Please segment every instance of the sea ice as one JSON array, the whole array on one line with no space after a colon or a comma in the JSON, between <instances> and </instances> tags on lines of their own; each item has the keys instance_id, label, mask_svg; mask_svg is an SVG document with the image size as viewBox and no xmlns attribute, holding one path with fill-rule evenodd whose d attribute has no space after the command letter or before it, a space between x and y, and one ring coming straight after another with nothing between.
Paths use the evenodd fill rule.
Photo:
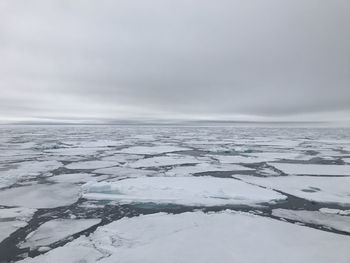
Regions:
<instances>
[{"instance_id":1,"label":"sea ice","mask_svg":"<svg viewBox=\"0 0 350 263\"><path fill-rule=\"evenodd\" d=\"M20 247L23 248L28 247L32 249L42 246L47 246L61 240L66 238L76 233L78 233L96 224L100 223L101 219L57 219L53 220L43 223L45 224L40 225L38 229L28 235L24 243L20 244Z\"/></svg>"},{"instance_id":2,"label":"sea ice","mask_svg":"<svg viewBox=\"0 0 350 263\"><path fill-rule=\"evenodd\" d=\"M179 204L197 206L236 205L252 205L260 203L277 201L278 200L285 200L285 196L274 191L251 185L235 179L217 178L208 176L198 177L190 177L153 177L133 178L112 182L87 183L83 186L84 190L83 197L87 199L100 200L117 200L123 203L141 203L150 202L166 204Z\"/></svg>"},{"instance_id":3,"label":"sea ice","mask_svg":"<svg viewBox=\"0 0 350 263\"><path fill-rule=\"evenodd\" d=\"M56 184L35 184L7 189L0 191L0 205L13 206L21 206L29 208L50 208L69 205L77 201L79 197L80 187L76 185L63 183L58 183Z\"/></svg>"},{"instance_id":4,"label":"sea ice","mask_svg":"<svg viewBox=\"0 0 350 263\"><path fill-rule=\"evenodd\" d=\"M327 175L350 176L350 165L336 165L314 164L306 164L284 163L268 163L279 170L280 170L286 174L295 175Z\"/></svg>"},{"instance_id":5,"label":"sea ice","mask_svg":"<svg viewBox=\"0 0 350 263\"><path fill-rule=\"evenodd\" d=\"M41 174L49 172L63 166L63 164L57 161L28 161L22 162L17 163L15 168L3 171L1 171L0 182L0 188L9 186L15 183L21 179L26 179L38 176Z\"/></svg>"},{"instance_id":6,"label":"sea ice","mask_svg":"<svg viewBox=\"0 0 350 263\"><path fill-rule=\"evenodd\" d=\"M48 178L51 181L59 183L85 183L91 181L100 181L108 178L106 177L108 176L97 176L93 174L87 173L74 173L72 174L62 174L58 175Z\"/></svg>"},{"instance_id":7,"label":"sea ice","mask_svg":"<svg viewBox=\"0 0 350 263\"><path fill-rule=\"evenodd\" d=\"M323 213L319 211L296 210L280 209L275 209L272 211L272 215L282 218L298 221L303 223L307 223L311 224L320 225L327 227L330 227L334 229L350 233L350 217L335 214L331 214Z\"/></svg>"},{"instance_id":8,"label":"sea ice","mask_svg":"<svg viewBox=\"0 0 350 263\"><path fill-rule=\"evenodd\" d=\"M38 257L24 259L21 263L47 263L61 263L63 259L68 263L89 262L110 263L115 262L124 263L135 263L139 262L148 263L205 263L220 261L222 263L242 262L257 263L265 262L274 263L308 263L312 262L323 263L335 262L340 263L348 263L350 256L350 236L340 235L246 213L225 211L218 213L189 212L175 215L161 213L122 219L101 227L88 237L81 237L63 246Z\"/></svg>"},{"instance_id":9,"label":"sea ice","mask_svg":"<svg viewBox=\"0 0 350 263\"><path fill-rule=\"evenodd\" d=\"M28 222L36 211L36 209L20 208L4 208L0 209L0 243L12 233L16 231L18 228L26 226Z\"/></svg>"},{"instance_id":10,"label":"sea ice","mask_svg":"<svg viewBox=\"0 0 350 263\"><path fill-rule=\"evenodd\" d=\"M79 147L81 148L64 148L54 149L50 149L43 151L47 154L49 154L61 156L82 156L86 157L87 156L95 155L99 152L97 151L103 151L107 149L102 147L92 148L85 148Z\"/></svg>"},{"instance_id":11,"label":"sea ice","mask_svg":"<svg viewBox=\"0 0 350 263\"><path fill-rule=\"evenodd\" d=\"M242 155L212 155L215 159L219 160L219 162L224 164L227 163L257 163L273 161L284 159L296 160L309 159L309 157L305 157L304 155L297 153L274 152L260 152L258 153L254 153Z\"/></svg>"},{"instance_id":12,"label":"sea ice","mask_svg":"<svg viewBox=\"0 0 350 263\"><path fill-rule=\"evenodd\" d=\"M327 177L305 176L290 176L268 177L259 177L243 175L234 175L235 178L238 178L246 182L265 187L277 190L302 198L312 201L330 203L337 203L346 205L350 205L350 177Z\"/></svg>"},{"instance_id":13,"label":"sea ice","mask_svg":"<svg viewBox=\"0 0 350 263\"><path fill-rule=\"evenodd\" d=\"M347 210L336 209L326 208L320 208L319 211L323 213L330 214L348 215L350 215L350 211L349 209Z\"/></svg>"},{"instance_id":14,"label":"sea ice","mask_svg":"<svg viewBox=\"0 0 350 263\"><path fill-rule=\"evenodd\" d=\"M118 165L118 163L110 161L106 161L94 160L95 161L90 161L74 162L67 165L66 164L66 168L74 170L92 169L96 169L110 167Z\"/></svg>"},{"instance_id":15,"label":"sea ice","mask_svg":"<svg viewBox=\"0 0 350 263\"><path fill-rule=\"evenodd\" d=\"M133 168L150 167L152 167L171 166L175 165L190 164L195 164L201 162L200 160L192 156L188 156L175 154L168 154L170 155L163 156L159 156L148 158L141 159L127 165Z\"/></svg>"},{"instance_id":16,"label":"sea ice","mask_svg":"<svg viewBox=\"0 0 350 263\"><path fill-rule=\"evenodd\" d=\"M254 169L248 168L240 165L232 164L223 164L217 165L219 164L205 163L200 163L200 164L188 166L178 166L171 169L165 173L168 176L184 176L193 174L198 173L208 172L227 171L254 171Z\"/></svg>"},{"instance_id":17,"label":"sea ice","mask_svg":"<svg viewBox=\"0 0 350 263\"><path fill-rule=\"evenodd\" d=\"M258 163L262 161L258 158L253 156L249 156L233 155L235 156L227 155L212 155L211 157L215 158L216 159L221 163L223 164L240 163Z\"/></svg>"},{"instance_id":18,"label":"sea ice","mask_svg":"<svg viewBox=\"0 0 350 263\"><path fill-rule=\"evenodd\" d=\"M138 169L126 167L111 167L107 168L104 168L95 170L94 173L103 174L107 174L117 178L120 179L120 178L129 177L148 176L155 175L157 174L155 171Z\"/></svg>"},{"instance_id":19,"label":"sea ice","mask_svg":"<svg viewBox=\"0 0 350 263\"><path fill-rule=\"evenodd\" d=\"M167 145L162 145L158 146L134 146L120 150L120 153L137 154L143 154L154 155L158 154L174 152L178 151L182 151L191 150L190 148L186 148L177 146Z\"/></svg>"}]
</instances>

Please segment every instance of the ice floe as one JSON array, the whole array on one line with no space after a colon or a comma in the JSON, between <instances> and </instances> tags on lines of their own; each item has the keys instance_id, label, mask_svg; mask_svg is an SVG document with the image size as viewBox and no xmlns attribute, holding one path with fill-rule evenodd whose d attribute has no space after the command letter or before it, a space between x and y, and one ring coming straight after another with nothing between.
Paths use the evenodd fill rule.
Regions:
<instances>
[{"instance_id":1,"label":"ice floe","mask_svg":"<svg viewBox=\"0 0 350 263\"><path fill-rule=\"evenodd\" d=\"M259 163L264 162L275 161L285 159L296 160L300 160L309 159L310 157L297 153L272 152L259 152L261 153L256 153L241 155L212 155L215 159L219 160L219 162L224 164L227 163Z\"/></svg>"},{"instance_id":2,"label":"ice floe","mask_svg":"<svg viewBox=\"0 0 350 263\"><path fill-rule=\"evenodd\" d=\"M55 184L35 184L24 186L6 189L0 191L0 205L13 206L20 206L30 208L50 208L69 205L77 201L79 197L80 187L76 185L64 183L59 183Z\"/></svg>"},{"instance_id":3,"label":"ice floe","mask_svg":"<svg viewBox=\"0 0 350 263\"><path fill-rule=\"evenodd\" d=\"M117 200L122 203L140 203L151 202L165 204L178 204L196 206L239 205L253 205L255 204L283 200L287 197L274 191L251 185L239 180L206 176L200 177L190 177L155 177L133 178L112 182L87 183L83 186L84 190L83 197L88 199L99 200Z\"/></svg>"},{"instance_id":4,"label":"ice floe","mask_svg":"<svg viewBox=\"0 0 350 263\"><path fill-rule=\"evenodd\" d=\"M232 155L234 156L228 155L212 155L213 158L217 159L220 163L224 164L237 163L257 163L262 161L259 158L252 156ZM264 160L265 162L265 159Z\"/></svg>"},{"instance_id":5,"label":"ice floe","mask_svg":"<svg viewBox=\"0 0 350 263\"><path fill-rule=\"evenodd\" d=\"M91 181L99 181L104 180L108 178L108 176L97 176L93 174L87 173L73 173L71 174L62 174L58 175L48 178L51 181L59 183L85 183Z\"/></svg>"},{"instance_id":6,"label":"ice floe","mask_svg":"<svg viewBox=\"0 0 350 263\"><path fill-rule=\"evenodd\" d=\"M28 161L24 162L16 163L16 166L12 169L1 171L0 182L0 188L9 186L15 183L19 180L26 179L39 176L40 175L52 171L64 165L60 162L56 161Z\"/></svg>"},{"instance_id":7,"label":"ice floe","mask_svg":"<svg viewBox=\"0 0 350 263\"><path fill-rule=\"evenodd\" d=\"M277 190L302 198L313 201L329 203L337 203L346 205L350 205L350 177L327 177L305 176L291 176L269 177L258 177L243 175L234 175L234 177L253 184Z\"/></svg>"},{"instance_id":8,"label":"ice floe","mask_svg":"<svg viewBox=\"0 0 350 263\"><path fill-rule=\"evenodd\" d=\"M106 174L119 179L121 178L128 177L148 176L159 174L160 173L150 170L145 170L132 168L126 167L111 167L107 168L104 168L95 170L94 173L102 174Z\"/></svg>"},{"instance_id":9,"label":"ice floe","mask_svg":"<svg viewBox=\"0 0 350 263\"><path fill-rule=\"evenodd\" d=\"M96 155L98 151L103 151L107 149L102 147L92 148L83 148L79 147L81 148L66 148L50 149L43 151L46 153L47 153L60 156L77 156L75 155L83 156L87 156Z\"/></svg>"},{"instance_id":10,"label":"ice floe","mask_svg":"<svg viewBox=\"0 0 350 263\"><path fill-rule=\"evenodd\" d=\"M297 221L310 224L319 225L350 233L350 217L336 214L323 213L319 211L296 210L280 209L274 209L271 214L278 217Z\"/></svg>"},{"instance_id":11,"label":"ice floe","mask_svg":"<svg viewBox=\"0 0 350 263\"><path fill-rule=\"evenodd\" d=\"M177 146L167 145L162 145L158 146L134 146L120 150L120 153L137 154L141 154L154 155L158 154L174 152L179 151L183 151L190 150L190 148L181 147Z\"/></svg>"},{"instance_id":12,"label":"ice floe","mask_svg":"<svg viewBox=\"0 0 350 263\"><path fill-rule=\"evenodd\" d=\"M185 263L189 262L193 263L214 262L219 261L223 263L241 262L258 263L264 262L275 263L308 263L312 262L323 263L335 262L340 263L347 263L350 256L350 237L327 232L246 213L232 212L227 211L218 213L191 212L175 215L161 213L130 218L124 218L101 227L88 237L83 236L63 246L38 257L24 259L21 263L42 263L46 262L55 263L68 262L66 263L91 262L110 263L114 262L125 263L139 262L148 263Z\"/></svg>"},{"instance_id":13,"label":"ice floe","mask_svg":"<svg viewBox=\"0 0 350 263\"><path fill-rule=\"evenodd\" d=\"M187 164L194 164L202 162L199 159L192 156L188 156L175 154L168 154L170 155L163 156L159 156L148 158L141 159L127 165L134 168L149 167L154 167L169 166Z\"/></svg>"},{"instance_id":14,"label":"ice floe","mask_svg":"<svg viewBox=\"0 0 350 263\"><path fill-rule=\"evenodd\" d=\"M320 208L319 211L323 213L332 214L346 215L350 215L350 211L349 209L347 210L336 209L326 208Z\"/></svg>"},{"instance_id":15,"label":"ice floe","mask_svg":"<svg viewBox=\"0 0 350 263\"><path fill-rule=\"evenodd\" d=\"M66 238L76 233L78 233L96 224L100 223L101 219L57 219L53 220L43 223L45 224L40 225L38 229L33 232L29 233L24 242L19 246L22 248L28 247L32 249L43 246L49 246L49 245Z\"/></svg>"},{"instance_id":16,"label":"ice floe","mask_svg":"<svg viewBox=\"0 0 350 263\"><path fill-rule=\"evenodd\" d=\"M74 162L67 165L66 164L66 168L74 170L92 169L96 169L110 167L118 165L118 163L112 161L108 161L94 160L95 161L90 161Z\"/></svg>"},{"instance_id":17,"label":"ice floe","mask_svg":"<svg viewBox=\"0 0 350 263\"><path fill-rule=\"evenodd\" d=\"M333 175L346 176L350 176L350 165L336 165L314 164L306 164L286 163L268 163L284 173L292 175Z\"/></svg>"},{"instance_id":18,"label":"ice floe","mask_svg":"<svg viewBox=\"0 0 350 263\"><path fill-rule=\"evenodd\" d=\"M241 165L231 164L218 164L204 163L200 163L200 164L188 166L178 166L171 169L165 173L166 175L171 176L184 176L193 174L198 173L208 172L229 171L254 171L254 169L248 168Z\"/></svg>"},{"instance_id":19,"label":"ice floe","mask_svg":"<svg viewBox=\"0 0 350 263\"><path fill-rule=\"evenodd\" d=\"M26 226L28 222L36 211L36 209L20 208L4 208L0 209L0 242L1 242L11 234L17 230L18 228Z\"/></svg>"}]
</instances>

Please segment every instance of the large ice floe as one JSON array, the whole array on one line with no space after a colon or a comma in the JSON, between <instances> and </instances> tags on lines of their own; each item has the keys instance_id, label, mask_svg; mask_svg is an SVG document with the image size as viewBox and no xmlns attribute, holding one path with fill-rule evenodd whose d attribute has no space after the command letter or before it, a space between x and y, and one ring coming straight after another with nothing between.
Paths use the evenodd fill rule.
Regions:
<instances>
[{"instance_id":1,"label":"large ice floe","mask_svg":"<svg viewBox=\"0 0 350 263\"><path fill-rule=\"evenodd\" d=\"M154 155L158 154L174 152L181 151L190 150L190 148L181 147L177 146L169 145L161 145L159 146L134 146L120 150L120 153L137 154L143 154Z\"/></svg>"},{"instance_id":2,"label":"large ice floe","mask_svg":"<svg viewBox=\"0 0 350 263\"><path fill-rule=\"evenodd\" d=\"M28 222L36 211L36 209L22 208L4 208L0 209L0 243L12 233L16 231L19 228L26 226Z\"/></svg>"},{"instance_id":3,"label":"large ice floe","mask_svg":"<svg viewBox=\"0 0 350 263\"><path fill-rule=\"evenodd\" d=\"M101 200L117 200L122 203L140 203L151 202L165 204L177 204L193 206L239 205L251 205L268 202L272 202L285 199L286 197L278 192L251 185L241 181L229 178L217 178L208 176L198 177L190 177L153 177L133 178L110 182L88 183L83 186L84 190L83 197L88 199Z\"/></svg>"},{"instance_id":4,"label":"large ice floe","mask_svg":"<svg viewBox=\"0 0 350 263\"><path fill-rule=\"evenodd\" d=\"M0 188L9 186L15 183L19 180L32 178L56 169L64 165L60 162L56 161L27 161L25 162L20 162L14 167L5 171L1 171L0 182Z\"/></svg>"},{"instance_id":5,"label":"large ice floe","mask_svg":"<svg viewBox=\"0 0 350 263\"><path fill-rule=\"evenodd\" d=\"M101 219L57 219L53 220L43 223L45 224L40 225L38 229L33 232L29 233L24 242L19 246L22 248L28 247L31 249L37 248L43 246L48 246L56 242L66 238L76 233L78 233L96 224L100 223Z\"/></svg>"},{"instance_id":6,"label":"large ice floe","mask_svg":"<svg viewBox=\"0 0 350 263\"><path fill-rule=\"evenodd\" d=\"M69 263L88 262L110 263L114 262L125 263L165 263L205 263L213 262L230 263L234 262L259 263L263 262L276 263L308 263L312 262L323 263L335 262L340 263L348 263L350 256L350 237L336 234L246 213L225 211L218 213L191 212L175 215L161 213L130 218L124 218L101 227L88 237L83 236L65 245L38 257L24 259L21 263L58 263L65 262Z\"/></svg>"},{"instance_id":7,"label":"large ice floe","mask_svg":"<svg viewBox=\"0 0 350 263\"><path fill-rule=\"evenodd\" d=\"M269 164L273 166L279 170L280 170L286 174L295 175L321 175L350 176L350 165L336 165L314 164L307 164L285 163L271 163Z\"/></svg>"},{"instance_id":8,"label":"large ice floe","mask_svg":"<svg viewBox=\"0 0 350 263\"><path fill-rule=\"evenodd\" d=\"M199 163L202 161L201 160L192 156L187 156L176 154L168 154L170 155L163 156L159 156L148 158L141 159L129 164L129 166L133 168L150 167L154 167L169 166L187 164L194 164Z\"/></svg>"},{"instance_id":9,"label":"large ice floe","mask_svg":"<svg viewBox=\"0 0 350 263\"><path fill-rule=\"evenodd\" d=\"M350 205L350 177L326 177L304 176L291 176L269 177L258 177L242 175L234 175L235 178L238 178L246 182L265 187L277 190L302 198L313 201L329 203L335 203L347 205Z\"/></svg>"},{"instance_id":10,"label":"large ice floe","mask_svg":"<svg viewBox=\"0 0 350 263\"><path fill-rule=\"evenodd\" d=\"M135 177L150 176L159 174L159 172L157 172L150 170L145 170L133 168L125 167L111 167L107 168L104 168L95 170L94 172L98 174L105 174L109 175L113 178L119 179L122 178L131 177ZM110 182L113 179L109 179Z\"/></svg>"},{"instance_id":11,"label":"large ice floe","mask_svg":"<svg viewBox=\"0 0 350 263\"><path fill-rule=\"evenodd\" d=\"M94 174L86 173L73 173L71 174L62 174L54 176L48 178L48 180L59 183L85 183L91 181L99 181L104 180L108 177L106 175L96 176Z\"/></svg>"},{"instance_id":12,"label":"large ice floe","mask_svg":"<svg viewBox=\"0 0 350 263\"><path fill-rule=\"evenodd\" d=\"M296 160L309 159L309 157L305 157L304 155L297 153L273 152L258 152L260 153L256 153L241 155L212 155L213 158L217 159L220 163L224 164L233 163L259 163L264 162L275 161L285 159Z\"/></svg>"},{"instance_id":13,"label":"large ice floe","mask_svg":"<svg viewBox=\"0 0 350 263\"><path fill-rule=\"evenodd\" d=\"M95 160L94 161L90 161L74 162L70 164L66 165L66 168L74 170L89 169L96 169L110 167L115 166L118 164L116 163L111 161L107 161Z\"/></svg>"},{"instance_id":14,"label":"large ice floe","mask_svg":"<svg viewBox=\"0 0 350 263\"><path fill-rule=\"evenodd\" d=\"M241 165L233 164L224 164L218 165L220 164L205 163L202 163L194 165L178 166L173 168L166 172L165 174L169 176L184 176L193 174L198 173L206 173L211 172L228 171L254 171L254 169L245 167Z\"/></svg>"},{"instance_id":15,"label":"large ice floe","mask_svg":"<svg viewBox=\"0 0 350 263\"><path fill-rule=\"evenodd\" d=\"M281 209L275 209L272 211L272 215L282 218L298 221L304 223L319 225L332 228L338 230L350 233L350 216L344 216L336 214L325 213L318 211L297 210Z\"/></svg>"},{"instance_id":16,"label":"large ice floe","mask_svg":"<svg viewBox=\"0 0 350 263\"><path fill-rule=\"evenodd\" d=\"M0 191L0 205L11 206L20 206L30 208L52 208L56 207L69 205L77 201L79 197L80 187L72 184L62 183L55 184L35 184L7 189Z\"/></svg>"}]
</instances>

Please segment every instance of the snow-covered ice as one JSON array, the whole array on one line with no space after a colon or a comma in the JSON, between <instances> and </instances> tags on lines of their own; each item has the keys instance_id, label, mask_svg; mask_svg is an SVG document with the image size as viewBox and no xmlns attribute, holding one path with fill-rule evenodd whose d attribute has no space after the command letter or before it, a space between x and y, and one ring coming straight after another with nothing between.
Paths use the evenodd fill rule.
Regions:
<instances>
[{"instance_id":1,"label":"snow-covered ice","mask_svg":"<svg viewBox=\"0 0 350 263\"><path fill-rule=\"evenodd\" d=\"M159 173L154 171L148 170L137 169L133 168L125 167L111 167L109 168L104 168L95 170L94 172L100 174L105 174L110 175L113 177L119 178L131 177L146 176L150 176L159 174Z\"/></svg>"},{"instance_id":2,"label":"snow-covered ice","mask_svg":"<svg viewBox=\"0 0 350 263\"><path fill-rule=\"evenodd\" d=\"M346 205L350 205L350 177L326 177L304 176L291 176L269 177L258 177L243 175L234 175L235 178L238 178L246 182L265 187L281 191L305 199L319 202L332 203L337 203Z\"/></svg>"},{"instance_id":3,"label":"snow-covered ice","mask_svg":"<svg viewBox=\"0 0 350 263\"><path fill-rule=\"evenodd\" d=\"M259 152L261 153L256 153L241 155L212 155L213 158L217 159L221 163L225 164L230 163L259 163L264 162L275 161L284 159L297 160L309 159L309 157L305 157L304 155L297 153L273 152Z\"/></svg>"},{"instance_id":4,"label":"snow-covered ice","mask_svg":"<svg viewBox=\"0 0 350 263\"><path fill-rule=\"evenodd\" d=\"M32 178L51 171L63 166L62 162L54 161L28 161L24 162L16 163L16 166L12 169L1 171L0 182L0 188L9 186L17 182L18 180Z\"/></svg>"},{"instance_id":5,"label":"snow-covered ice","mask_svg":"<svg viewBox=\"0 0 350 263\"><path fill-rule=\"evenodd\" d=\"M70 164L66 165L66 168L75 170L86 169L96 169L110 167L118 165L118 163L110 161L106 161L94 160L95 161L90 161L74 162Z\"/></svg>"},{"instance_id":6,"label":"snow-covered ice","mask_svg":"<svg viewBox=\"0 0 350 263\"><path fill-rule=\"evenodd\" d=\"M227 205L252 205L260 203L284 200L285 196L274 191L251 185L239 180L206 176L200 177L187 177L150 177L126 179L114 182L110 182L88 183L83 186L84 190L83 197L88 199L101 200L117 200L123 203L141 203L150 202L166 204L178 204L195 206L198 205L204 206Z\"/></svg>"},{"instance_id":7,"label":"snow-covered ice","mask_svg":"<svg viewBox=\"0 0 350 263\"><path fill-rule=\"evenodd\" d=\"M320 208L319 211L323 213L332 214L346 215L350 215L350 209L345 210L341 209L324 208Z\"/></svg>"},{"instance_id":8,"label":"snow-covered ice","mask_svg":"<svg viewBox=\"0 0 350 263\"><path fill-rule=\"evenodd\" d=\"M79 197L80 187L75 185L63 183L58 183L56 184L36 184L25 186L18 187L7 189L0 191L0 205L13 206L20 206L30 208L50 208L69 205L77 201Z\"/></svg>"},{"instance_id":9,"label":"snow-covered ice","mask_svg":"<svg viewBox=\"0 0 350 263\"><path fill-rule=\"evenodd\" d=\"M17 249L27 246L35 249L24 262L106 262L163 262L245 262L249 263L262 262L299 262L303 263L348 262L350 247L348 225L350 201L349 163L350 153L350 129L320 129L220 127L105 126L0 126L0 239L4 239L0 244L0 262L14 262L28 255L29 248ZM102 223L98 230L88 224L84 228L81 220L92 220ZM221 211L231 206L237 212ZM253 210L255 215L239 212ZM158 211L169 212L150 215ZM204 213L200 210L217 212Z\"/></svg>"},{"instance_id":10,"label":"snow-covered ice","mask_svg":"<svg viewBox=\"0 0 350 263\"><path fill-rule=\"evenodd\" d=\"M108 176L100 175L102 176L95 176L94 174L88 173L73 173L71 174L62 174L50 177L48 180L59 183L85 183L91 181L99 181L107 179Z\"/></svg>"},{"instance_id":11,"label":"snow-covered ice","mask_svg":"<svg viewBox=\"0 0 350 263\"><path fill-rule=\"evenodd\" d=\"M23 248L28 247L32 249L43 246L47 246L61 240L66 238L76 233L78 233L96 224L100 223L101 219L57 219L55 220L51 220L39 226L39 228L33 232L29 233L24 243L20 244L20 247Z\"/></svg>"},{"instance_id":12,"label":"snow-covered ice","mask_svg":"<svg viewBox=\"0 0 350 263\"><path fill-rule=\"evenodd\" d=\"M163 156L159 156L148 158L141 159L129 164L129 166L134 168L149 167L154 167L169 166L187 164L193 164L200 163L201 161L195 157L182 155L174 154L168 154L170 155Z\"/></svg>"},{"instance_id":13,"label":"snow-covered ice","mask_svg":"<svg viewBox=\"0 0 350 263\"><path fill-rule=\"evenodd\" d=\"M258 158L253 156L251 156L231 155L212 155L213 158L217 159L220 163L224 164L237 163L257 163L262 161Z\"/></svg>"},{"instance_id":14,"label":"snow-covered ice","mask_svg":"<svg viewBox=\"0 0 350 263\"><path fill-rule=\"evenodd\" d=\"M350 176L350 165L336 165L314 164L306 164L286 163L268 163L286 174L295 175L321 175Z\"/></svg>"},{"instance_id":15,"label":"snow-covered ice","mask_svg":"<svg viewBox=\"0 0 350 263\"><path fill-rule=\"evenodd\" d=\"M20 208L4 208L0 209L0 242L1 242L11 234L17 230L18 228L26 226L28 222L36 211L36 209Z\"/></svg>"},{"instance_id":16,"label":"snow-covered ice","mask_svg":"<svg viewBox=\"0 0 350 263\"><path fill-rule=\"evenodd\" d=\"M227 171L252 171L255 169L248 168L241 165L231 164L221 164L203 163L199 163L201 164L186 166L178 166L171 169L165 173L166 175L171 176L184 176L193 174L198 173L208 172Z\"/></svg>"},{"instance_id":17,"label":"snow-covered ice","mask_svg":"<svg viewBox=\"0 0 350 263\"><path fill-rule=\"evenodd\" d=\"M275 263L308 263L312 262L323 263L335 262L340 263L348 263L350 256L350 237L331 233L250 214L246 213L232 212L223 212L206 214L202 212L191 212L175 215L161 213L130 218L124 218L101 227L88 237L81 237L69 243L64 246L32 259L28 258L20 262L25 263L35 262L40 263L60 263L64 261L68 263L89 262L110 263L115 262L124 263L134 263L138 262L149 263L185 263L189 262L194 263L216 262L227 263L237 262L258 263L264 262Z\"/></svg>"},{"instance_id":18,"label":"snow-covered ice","mask_svg":"<svg viewBox=\"0 0 350 263\"><path fill-rule=\"evenodd\" d=\"M173 152L190 150L190 148L181 147L177 146L167 145L161 145L159 146L134 146L120 150L120 153L137 154L141 154L154 155L158 154L167 153Z\"/></svg>"},{"instance_id":19,"label":"snow-covered ice","mask_svg":"<svg viewBox=\"0 0 350 263\"><path fill-rule=\"evenodd\" d=\"M317 225L321 225L325 227L330 227L334 229L350 233L350 216L344 216L336 214L323 213L319 211L296 210L282 209L275 209L272 211L272 215L282 218L298 221L304 223L314 224Z\"/></svg>"}]
</instances>

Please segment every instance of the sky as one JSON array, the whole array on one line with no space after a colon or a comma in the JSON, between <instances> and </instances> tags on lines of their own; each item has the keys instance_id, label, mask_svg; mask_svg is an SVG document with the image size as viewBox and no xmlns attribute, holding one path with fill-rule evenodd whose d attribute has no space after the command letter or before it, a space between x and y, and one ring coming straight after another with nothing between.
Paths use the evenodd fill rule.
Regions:
<instances>
[{"instance_id":1,"label":"sky","mask_svg":"<svg viewBox=\"0 0 350 263\"><path fill-rule=\"evenodd\" d=\"M218 120L253 121L350 121L350 0L344 0L220 0L216 1L208 0L79 0L71 1L61 0L1 0L0 5L0 122L35 121L106 122L118 120Z\"/></svg>"}]
</instances>

